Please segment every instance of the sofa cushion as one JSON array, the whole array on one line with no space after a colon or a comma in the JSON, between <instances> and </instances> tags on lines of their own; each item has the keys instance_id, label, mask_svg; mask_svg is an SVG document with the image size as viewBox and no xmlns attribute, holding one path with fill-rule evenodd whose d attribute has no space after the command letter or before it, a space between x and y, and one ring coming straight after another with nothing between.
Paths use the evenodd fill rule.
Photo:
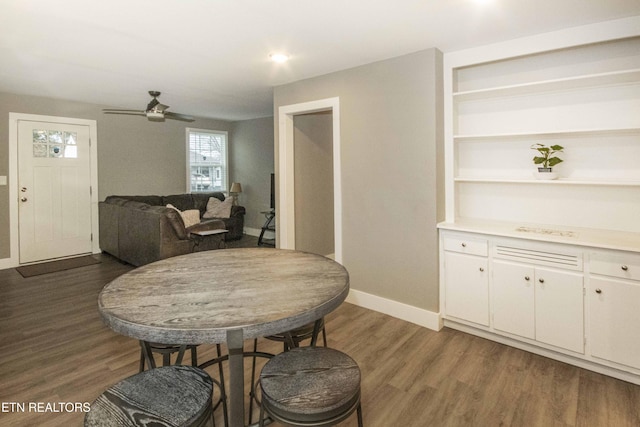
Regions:
<instances>
[{"instance_id":1,"label":"sofa cushion","mask_svg":"<svg viewBox=\"0 0 640 427\"><path fill-rule=\"evenodd\" d=\"M142 202L132 200L128 200L122 204L120 205L130 209L142 210L146 210L151 207L149 204Z\"/></svg>"},{"instance_id":2,"label":"sofa cushion","mask_svg":"<svg viewBox=\"0 0 640 427\"><path fill-rule=\"evenodd\" d=\"M193 209L199 209L201 213L201 218L206 210L206 208L209 198L214 197L221 201L225 201L225 197L223 193L219 192L208 192L204 193L191 193L193 201Z\"/></svg>"},{"instance_id":3,"label":"sofa cushion","mask_svg":"<svg viewBox=\"0 0 640 427\"><path fill-rule=\"evenodd\" d=\"M116 203L121 205L121 201L117 201L114 199L120 199L130 201L134 201L154 206L155 205L162 205L162 197L154 195L149 195L147 196L108 196L105 200L106 203Z\"/></svg>"},{"instance_id":4,"label":"sofa cushion","mask_svg":"<svg viewBox=\"0 0 640 427\"><path fill-rule=\"evenodd\" d=\"M166 207L170 209L173 209L179 213L183 221L185 228L188 228L200 222L200 211L196 209L190 209L182 211L177 208L171 204L167 204Z\"/></svg>"},{"instance_id":5,"label":"sofa cushion","mask_svg":"<svg viewBox=\"0 0 640 427\"><path fill-rule=\"evenodd\" d=\"M233 199L228 197L225 201L221 201L217 198L211 196L207 204L206 211L203 215L203 218L229 218L231 213L231 209L233 205Z\"/></svg>"},{"instance_id":6,"label":"sofa cushion","mask_svg":"<svg viewBox=\"0 0 640 427\"><path fill-rule=\"evenodd\" d=\"M190 209L194 209L193 200L190 194L180 194L178 195L171 195L162 197L162 205L165 206L169 204L174 206L181 211L189 210Z\"/></svg>"}]
</instances>

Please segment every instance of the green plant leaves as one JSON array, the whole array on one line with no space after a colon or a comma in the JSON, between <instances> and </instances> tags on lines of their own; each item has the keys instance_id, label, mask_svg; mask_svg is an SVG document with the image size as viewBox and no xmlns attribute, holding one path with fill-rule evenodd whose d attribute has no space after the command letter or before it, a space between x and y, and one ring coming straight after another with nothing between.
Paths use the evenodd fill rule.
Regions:
<instances>
[{"instance_id":1,"label":"green plant leaves","mask_svg":"<svg viewBox=\"0 0 640 427\"><path fill-rule=\"evenodd\" d=\"M543 144L537 143L530 146L531 149L537 150L541 155L533 157L533 162L537 165L541 165L546 168L551 167L560 163L564 161L557 157L553 157L554 154L558 152L562 152L564 147L556 144L548 147Z\"/></svg>"}]
</instances>

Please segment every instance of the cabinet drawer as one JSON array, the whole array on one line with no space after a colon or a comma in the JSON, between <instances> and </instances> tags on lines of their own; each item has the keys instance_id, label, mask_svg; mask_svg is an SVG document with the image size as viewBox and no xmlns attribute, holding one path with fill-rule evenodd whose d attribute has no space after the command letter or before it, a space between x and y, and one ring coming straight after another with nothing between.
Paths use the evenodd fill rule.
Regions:
<instances>
[{"instance_id":1,"label":"cabinet drawer","mask_svg":"<svg viewBox=\"0 0 640 427\"><path fill-rule=\"evenodd\" d=\"M462 236L448 236L444 238L444 248L446 251L462 253L483 256L488 256L488 243L486 240L478 239L467 239Z\"/></svg>"},{"instance_id":2,"label":"cabinet drawer","mask_svg":"<svg viewBox=\"0 0 640 427\"><path fill-rule=\"evenodd\" d=\"M633 280L640 280L640 257L636 256L610 253L592 253L590 259L590 272L593 274L597 274Z\"/></svg>"}]
</instances>

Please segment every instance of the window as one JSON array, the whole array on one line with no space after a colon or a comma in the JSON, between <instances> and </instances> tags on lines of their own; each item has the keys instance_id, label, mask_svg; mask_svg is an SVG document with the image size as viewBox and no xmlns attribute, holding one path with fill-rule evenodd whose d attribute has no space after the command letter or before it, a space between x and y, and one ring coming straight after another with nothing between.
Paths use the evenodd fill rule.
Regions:
<instances>
[{"instance_id":1,"label":"window","mask_svg":"<svg viewBox=\"0 0 640 427\"><path fill-rule=\"evenodd\" d=\"M188 187L187 191L194 192L227 191L228 172L227 163L227 132L222 131L195 129L187 128L187 155Z\"/></svg>"}]
</instances>

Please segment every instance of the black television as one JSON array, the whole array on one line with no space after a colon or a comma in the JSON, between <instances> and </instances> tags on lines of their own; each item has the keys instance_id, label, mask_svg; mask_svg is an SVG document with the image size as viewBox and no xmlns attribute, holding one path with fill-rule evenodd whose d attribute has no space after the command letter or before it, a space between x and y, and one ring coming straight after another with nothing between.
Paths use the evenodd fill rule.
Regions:
<instances>
[{"instance_id":1,"label":"black television","mask_svg":"<svg viewBox=\"0 0 640 427\"><path fill-rule=\"evenodd\" d=\"M275 174L271 173L270 195L270 208L274 211L276 207L275 204Z\"/></svg>"}]
</instances>

